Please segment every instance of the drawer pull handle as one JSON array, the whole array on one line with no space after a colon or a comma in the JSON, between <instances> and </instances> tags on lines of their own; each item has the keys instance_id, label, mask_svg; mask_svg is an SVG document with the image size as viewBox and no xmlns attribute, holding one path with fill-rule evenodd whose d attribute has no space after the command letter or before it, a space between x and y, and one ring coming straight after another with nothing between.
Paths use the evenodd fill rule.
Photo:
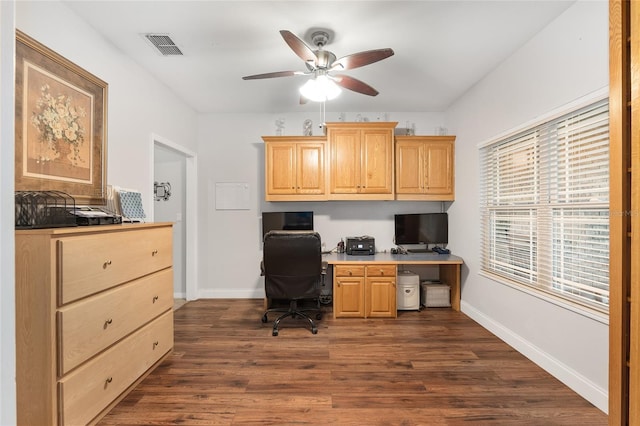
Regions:
<instances>
[{"instance_id":1,"label":"drawer pull handle","mask_svg":"<svg viewBox=\"0 0 640 426\"><path fill-rule=\"evenodd\" d=\"M110 265L113 263L111 262L113 261L109 260L105 262L104 261L103 268L104 269L105 269Z\"/></svg>"},{"instance_id":2,"label":"drawer pull handle","mask_svg":"<svg viewBox=\"0 0 640 426\"><path fill-rule=\"evenodd\" d=\"M113 377L108 377L105 382L105 386L106 388L107 384L111 383L113 379L111 378Z\"/></svg>"},{"instance_id":3,"label":"drawer pull handle","mask_svg":"<svg viewBox=\"0 0 640 426\"><path fill-rule=\"evenodd\" d=\"M152 252L152 256L156 256L154 255L158 254L158 250L153 250Z\"/></svg>"},{"instance_id":4,"label":"drawer pull handle","mask_svg":"<svg viewBox=\"0 0 640 426\"><path fill-rule=\"evenodd\" d=\"M111 325L113 321L112 318L109 318L109 319L105 321L104 328L105 329L109 326L107 325Z\"/></svg>"},{"instance_id":5,"label":"drawer pull handle","mask_svg":"<svg viewBox=\"0 0 640 426\"><path fill-rule=\"evenodd\" d=\"M156 340L153 344L153 349L156 350L154 349L158 346L159 342L157 341Z\"/></svg>"},{"instance_id":6,"label":"drawer pull handle","mask_svg":"<svg viewBox=\"0 0 640 426\"><path fill-rule=\"evenodd\" d=\"M350 276L354 274L352 272L350 269L348 272Z\"/></svg>"},{"instance_id":7,"label":"drawer pull handle","mask_svg":"<svg viewBox=\"0 0 640 426\"><path fill-rule=\"evenodd\" d=\"M153 299L152 303L155 303L158 299L159 298L157 295L153 297Z\"/></svg>"}]
</instances>

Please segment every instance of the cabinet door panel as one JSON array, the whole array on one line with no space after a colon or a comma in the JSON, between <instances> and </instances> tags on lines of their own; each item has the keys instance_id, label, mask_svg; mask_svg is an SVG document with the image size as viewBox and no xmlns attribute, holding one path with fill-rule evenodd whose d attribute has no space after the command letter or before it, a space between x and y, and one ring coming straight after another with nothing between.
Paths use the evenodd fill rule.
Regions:
<instances>
[{"instance_id":1,"label":"cabinet door panel","mask_svg":"<svg viewBox=\"0 0 640 426\"><path fill-rule=\"evenodd\" d=\"M268 144L266 147L267 163L266 161L267 185L267 194L294 194L296 185L295 174L295 144Z\"/></svg>"},{"instance_id":2,"label":"cabinet door panel","mask_svg":"<svg viewBox=\"0 0 640 426\"><path fill-rule=\"evenodd\" d=\"M360 147L359 130L347 129L338 129L332 131L331 142L331 166L330 170L331 176L331 193L336 194L357 194L361 185L360 178Z\"/></svg>"},{"instance_id":3,"label":"cabinet door panel","mask_svg":"<svg viewBox=\"0 0 640 426\"><path fill-rule=\"evenodd\" d=\"M391 135L389 131L383 130L362 130L362 168L361 172L362 180L360 193L388 194L392 193L392 181L393 177L392 166L392 152Z\"/></svg>"},{"instance_id":4,"label":"cabinet door panel","mask_svg":"<svg viewBox=\"0 0 640 426\"><path fill-rule=\"evenodd\" d=\"M323 194L325 190L324 157L324 144L299 144L297 151L297 193L304 194Z\"/></svg>"},{"instance_id":5,"label":"cabinet door panel","mask_svg":"<svg viewBox=\"0 0 640 426\"><path fill-rule=\"evenodd\" d=\"M423 174L424 172L421 143L402 142L398 142L396 148L396 193L420 193L423 189Z\"/></svg>"},{"instance_id":6,"label":"cabinet door panel","mask_svg":"<svg viewBox=\"0 0 640 426\"><path fill-rule=\"evenodd\" d=\"M364 301L364 278L337 278L334 290L334 307L335 317L355 317L360 318L364 317L365 312Z\"/></svg>"},{"instance_id":7,"label":"cabinet door panel","mask_svg":"<svg viewBox=\"0 0 640 426\"><path fill-rule=\"evenodd\" d=\"M396 288L395 279L391 278L379 278L367 278L365 291L366 297L366 317L396 317L397 313L396 306Z\"/></svg>"},{"instance_id":8,"label":"cabinet door panel","mask_svg":"<svg viewBox=\"0 0 640 426\"><path fill-rule=\"evenodd\" d=\"M453 162L452 144L448 143L433 143L428 145L428 152L426 164L427 176L426 182L427 192L431 194L451 194L453 191L452 179L453 177L452 160Z\"/></svg>"}]
</instances>

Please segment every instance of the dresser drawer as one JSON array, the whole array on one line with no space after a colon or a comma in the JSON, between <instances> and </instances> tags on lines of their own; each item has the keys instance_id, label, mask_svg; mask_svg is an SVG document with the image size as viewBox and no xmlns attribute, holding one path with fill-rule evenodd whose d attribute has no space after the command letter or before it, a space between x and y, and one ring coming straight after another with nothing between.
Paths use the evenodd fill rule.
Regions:
<instances>
[{"instance_id":1,"label":"dresser drawer","mask_svg":"<svg viewBox=\"0 0 640 426\"><path fill-rule=\"evenodd\" d=\"M396 277L396 265L366 265L366 273L367 277Z\"/></svg>"},{"instance_id":2,"label":"dresser drawer","mask_svg":"<svg viewBox=\"0 0 640 426\"><path fill-rule=\"evenodd\" d=\"M168 227L133 230L122 232L65 237L57 240L58 271L57 280L59 289L58 296L58 304L62 305L145 275L172 266L172 229Z\"/></svg>"},{"instance_id":3,"label":"dresser drawer","mask_svg":"<svg viewBox=\"0 0 640 426\"><path fill-rule=\"evenodd\" d=\"M335 276L338 277L363 276L364 276L365 270L364 265L335 265L334 268Z\"/></svg>"},{"instance_id":4,"label":"dresser drawer","mask_svg":"<svg viewBox=\"0 0 640 426\"><path fill-rule=\"evenodd\" d=\"M140 330L131 335L115 346L109 349L60 380L58 384L59 392L59 423L67 425L84 425L89 422L123 392L140 376L172 348L173 344L173 311L171 310Z\"/></svg>"},{"instance_id":5,"label":"dresser drawer","mask_svg":"<svg viewBox=\"0 0 640 426\"><path fill-rule=\"evenodd\" d=\"M58 314L58 373L62 376L83 362L162 313L173 307L173 269L169 268L116 288L59 309Z\"/></svg>"}]
</instances>

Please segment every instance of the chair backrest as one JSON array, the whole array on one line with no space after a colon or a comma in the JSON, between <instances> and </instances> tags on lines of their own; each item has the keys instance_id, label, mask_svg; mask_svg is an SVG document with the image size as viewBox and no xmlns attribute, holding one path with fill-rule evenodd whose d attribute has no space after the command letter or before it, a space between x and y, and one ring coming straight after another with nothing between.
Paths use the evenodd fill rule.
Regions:
<instances>
[{"instance_id":1,"label":"chair backrest","mask_svg":"<svg viewBox=\"0 0 640 426\"><path fill-rule=\"evenodd\" d=\"M309 231L270 231L265 235L263 250L263 262L265 281L265 290L267 298L284 299L300 299L317 297L320 293L320 279L322 272L321 238L317 232Z\"/></svg>"}]
</instances>

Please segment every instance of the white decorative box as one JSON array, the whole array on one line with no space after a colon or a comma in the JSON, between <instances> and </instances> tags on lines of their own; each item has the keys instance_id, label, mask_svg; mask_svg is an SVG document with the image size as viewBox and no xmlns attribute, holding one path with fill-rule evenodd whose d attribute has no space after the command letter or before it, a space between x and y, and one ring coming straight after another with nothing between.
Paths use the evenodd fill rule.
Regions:
<instances>
[{"instance_id":1,"label":"white decorative box","mask_svg":"<svg viewBox=\"0 0 640 426\"><path fill-rule=\"evenodd\" d=\"M450 296L450 286L445 284L427 283L421 283L423 306L428 307L451 307Z\"/></svg>"}]
</instances>

